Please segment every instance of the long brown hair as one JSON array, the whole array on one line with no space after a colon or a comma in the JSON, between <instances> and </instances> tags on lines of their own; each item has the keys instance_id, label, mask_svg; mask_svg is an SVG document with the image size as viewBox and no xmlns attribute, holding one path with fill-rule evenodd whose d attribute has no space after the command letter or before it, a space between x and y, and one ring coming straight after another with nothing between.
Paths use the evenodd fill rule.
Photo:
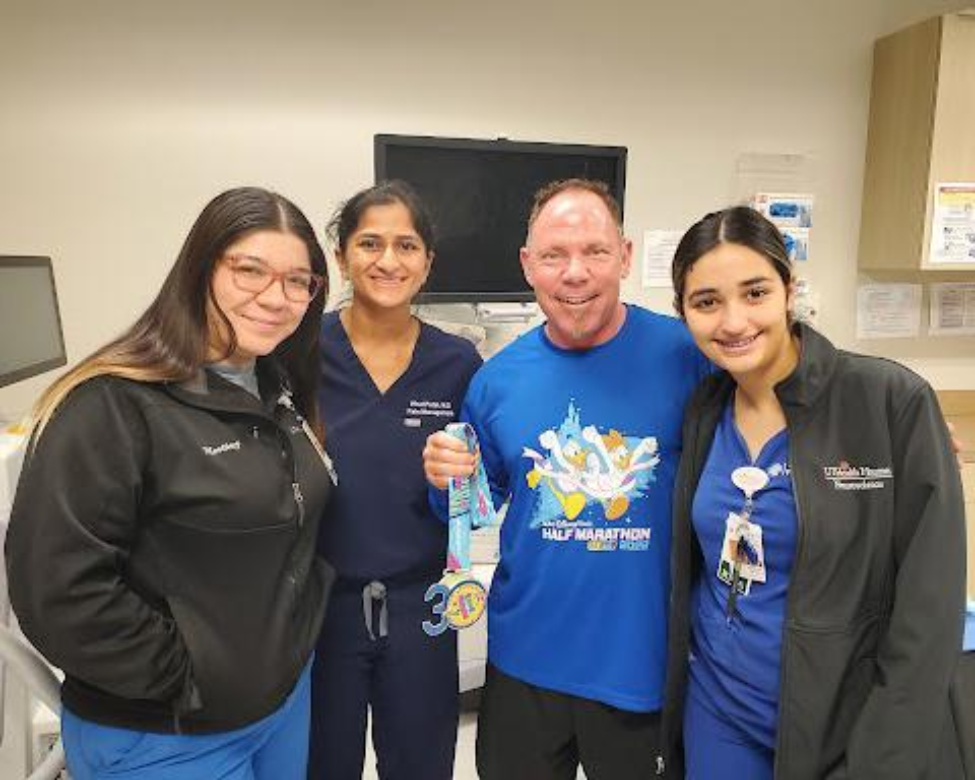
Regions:
<instances>
[{"instance_id":1,"label":"long brown hair","mask_svg":"<svg viewBox=\"0 0 975 780\"><path fill-rule=\"evenodd\" d=\"M299 238L307 249L312 270L327 279L325 255L306 216L292 202L278 194L255 186L228 190L210 201L197 218L155 300L127 331L80 362L45 391L37 403L32 416L35 443L67 394L84 382L97 376L110 375L143 382L182 382L194 376L206 362L210 343L208 307L222 319L229 337L225 358L236 350L236 339L227 317L214 302L212 280L215 265L229 246L252 232L267 230L283 232ZM273 350L288 376L296 407L316 431L320 431L317 397L318 371L318 336L326 291L311 302L296 330Z\"/></svg>"}]
</instances>

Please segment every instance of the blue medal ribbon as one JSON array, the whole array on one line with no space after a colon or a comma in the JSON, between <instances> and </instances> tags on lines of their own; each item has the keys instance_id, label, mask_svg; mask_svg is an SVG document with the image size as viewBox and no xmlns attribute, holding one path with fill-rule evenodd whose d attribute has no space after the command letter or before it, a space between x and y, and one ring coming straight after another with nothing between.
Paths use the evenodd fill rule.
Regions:
<instances>
[{"instance_id":1,"label":"blue medal ribbon","mask_svg":"<svg viewBox=\"0 0 975 780\"><path fill-rule=\"evenodd\" d=\"M449 513L447 563L442 579L428 588L425 598L426 602L433 602L432 609L434 615L440 618L436 621L423 621L422 628L429 636L438 636L449 628L456 630L467 628L477 622L485 610L486 594L483 585L470 574L470 546L472 529L496 525L499 521L495 512L487 476L479 457L474 473L467 477L453 477L448 484L448 501ZM480 450L473 427L465 423L451 423L445 428L448 434L464 442L471 453L477 455Z\"/></svg>"},{"instance_id":2,"label":"blue medal ribbon","mask_svg":"<svg viewBox=\"0 0 975 780\"><path fill-rule=\"evenodd\" d=\"M446 570L452 572L469 570L471 566L470 559L470 538L472 529L497 525L498 521L494 508L487 476L482 461L478 456L475 471L470 477L452 477L448 484L449 534ZM445 432L466 444L469 452L479 455L479 447L476 435L471 425L466 423L452 423L447 425Z\"/></svg>"}]
</instances>

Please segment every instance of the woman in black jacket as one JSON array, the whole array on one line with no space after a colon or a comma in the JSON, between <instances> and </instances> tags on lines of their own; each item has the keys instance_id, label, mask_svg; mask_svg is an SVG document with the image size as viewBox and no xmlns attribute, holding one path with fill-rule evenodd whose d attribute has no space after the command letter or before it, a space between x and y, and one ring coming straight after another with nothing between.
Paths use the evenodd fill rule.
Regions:
<instances>
[{"instance_id":1,"label":"woman in black jacket","mask_svg":"<svg viewBox=\"0 0 975 780\"><path fill-rule=\"evenodd\" d=\"M25 634L50 662L64 671L62 729L68 765L73 778L298 780L306 775L310 660L324 612L331 572L315 555L317 521L333 485L329 463L319 440L316 405L317 349L326 259L305 216L286 198L258 188L242 188L223 193L208 204L195 223L155 302L125 334L89 357L53 385L38 403L32 440L14 504L6 549L11 600Z\"/></svg>"},{"instance_id":2,"label":"woman in black jacket","mask_svg":"<svg viewBox=\"0 0 975 780\"><path fill-rule=\"evenodd\" d=\"M964 514L960 482L948 435L933 391L922 379L894 362L839 351L811 327L791 322L792 275L783 240L777 229L756 211L740 207L708 215L684 234L673 263L675 304L701 350L724 371L706 380L686 411L683 456L676 489L669 664L665 745L672 766L678 762L676 735L682 723L688 779L737 777L797 780L892 778L946 780L958 775L947 689L961 645L964 604Z\"/></svg>"}]
</instances>

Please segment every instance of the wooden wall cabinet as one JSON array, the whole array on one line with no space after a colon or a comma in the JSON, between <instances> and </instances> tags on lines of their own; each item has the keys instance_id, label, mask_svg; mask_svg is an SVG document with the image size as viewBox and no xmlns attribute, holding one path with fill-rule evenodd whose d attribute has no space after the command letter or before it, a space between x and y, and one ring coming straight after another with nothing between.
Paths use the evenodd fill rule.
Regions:
<instances>
[{"instance_id":1,"label":"wooden wall cabinet","mask_svg":"<svg viewBox=\"0 0 975 780\"><path fill-rule=\"evenodd\" d=\"M931 223L936 185L941 182L975 182L975 8L927 20L877 41L875 47L858 264L863 271L878 270L916 271L920 270L975 271L975 263L930 264L929 257Z\"/></svg>"}]
</instances>

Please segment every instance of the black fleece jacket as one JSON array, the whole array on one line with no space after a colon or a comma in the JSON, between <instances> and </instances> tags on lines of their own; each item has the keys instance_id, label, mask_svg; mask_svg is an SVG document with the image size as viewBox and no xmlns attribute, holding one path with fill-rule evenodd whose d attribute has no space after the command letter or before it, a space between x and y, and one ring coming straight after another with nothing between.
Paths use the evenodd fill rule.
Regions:
<instances>
[{"instance_id":1,"label":"black fleece jacket","mask_svg":"<svg viewBox=\"0 0 975 780\"><path fill-rule=\"evenodd\" d=\"M964 508L959 473L936 397L926 381L894 362L840 351L814 330L800 324L801 358L793 374L775 388L788 424L791 469L799 521L797 549L790 581L783 637L775 776L780 780L921 780L949 780L957 775L957 756L949 705L949 684L960 653L964 611L965 545ZM704 383L685 411L684 450L676 486L668 676L664 725L665 767L678 771L681 759L678 739L686 680L689 636L689 591L700 569L700 551L691 526L690 506L721 413L735 387L727 374L715 374Z\"/></svg>"},{"instance_id":2,"label":"black fleece jacket","mask_svg":"<svg viewBox=\"0 0 975 780\"><path fill-rule=\"evenodd\" d=\"M63 704L75 714L99 723L146 731L204 733L234 729L273 712L289 694L314 648L333 575L329 566L315 555L318 518L333 486L327 468L305 433L279 375L267 361L257 361L262 401L208 371L183 385L135 382L113 377L95 378L73 390L28 455L16 495L6 545L10 597L25 635L50 662L64 671Z\"/></svg>"}]
</instances>

